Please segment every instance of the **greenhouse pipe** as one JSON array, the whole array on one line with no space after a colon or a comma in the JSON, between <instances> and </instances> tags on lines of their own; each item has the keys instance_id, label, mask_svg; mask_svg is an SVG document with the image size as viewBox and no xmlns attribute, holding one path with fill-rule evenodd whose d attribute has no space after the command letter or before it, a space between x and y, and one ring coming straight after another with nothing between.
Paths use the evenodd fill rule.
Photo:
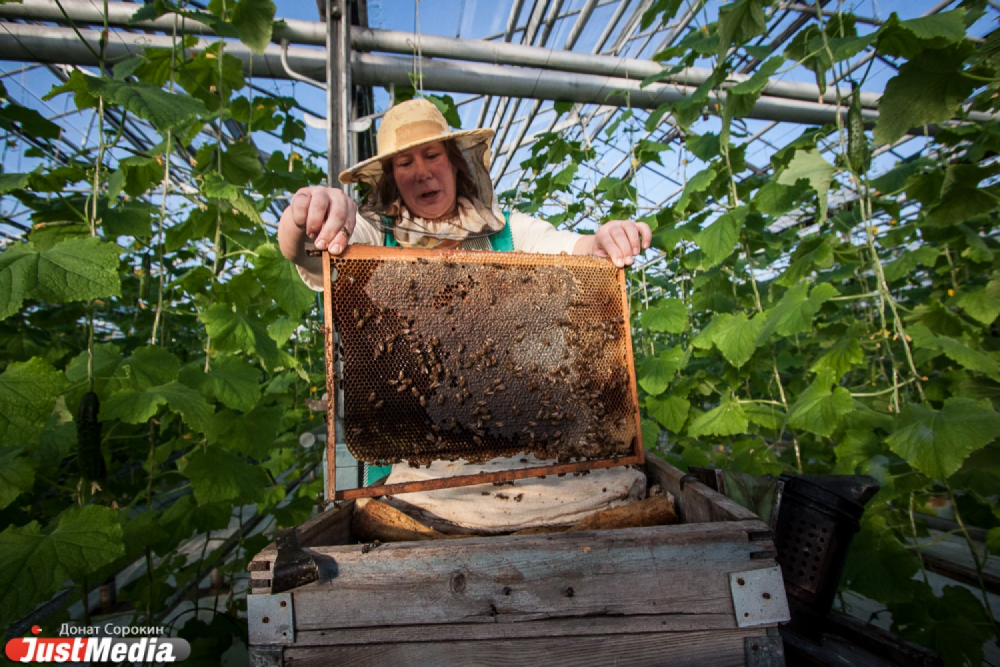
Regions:
<instances>
[{"instance_id":1,"label":"greenhouse pipe","mask_svg":"<svg viewBox=\"0 0 1000 667\"><path fill-rule=\"evenodd\" d=\"M690 96L693 88L671 84L653 84L643 89L636 80L472 63L433 61L425 62L423 69L427 89L447 92L488 94L645 108L652 108ZM0 52L7 61L44 62L95 66L94 56L71 29L1 23L4 30L0 35ZM757 102L748 116L758 119L810 124L823 124L836 121L837 106L763 95ZM413 59L371 54L354 54L351 70L358 85L408 85ZM226 52L241 59L248 74L277 79L287 78L280 61L280 46L270 45L263 56L253 55L243 44L233 43ZM140 53L144 47L171 48L171 38L146 34L140 43L131 41L133 34L110 33L105 57L112 61ZM291 46L288 50L288 61L296 71L317 79L325 76L326 58L324 51ZM85 38L97 45L101 32L94 30L79 30ZM973 120L992 120L994 115L972 111L969 115ZM865 109L865 120L873 121L878 113ZM716 95L710 95L710 104L720 103ZM195 50L209 46L203 41Z\"/></svg>"},{"instance_id":2,"label":"greenhouse pipe","mask_svg":"<svg viewBox=\"0 0 1000 667\"><path fill-rule=\"evenodd\" d=\"M648 60L574 52L527 45L426 35L419 35L422 56L496 64L521 66L642 80L660 73L663 69L658 63ZM392 53L410 55L414 52L414 33L377 30L356 27L351 32L351 45L354 50ZM293 44L326 45L325 23L287 19L275 27L273 38L279 42L286 39ZM23 0L22 4L0 4L0 18L61 22L66 21L57 5L46 0ZM822 100L830 104L837 103L837 90L828 90L821 96L818 86L806 83L772 80L764 87L764 93L770 96L811 101ZM165 17L132 25L128 22L135 11L135 5L119 2L108 2L108 20L110 25L169 31L173 29L173 18ZM69 17L78 23L103 23L103 14L99 4L78 0L62 3ZM712 70L705 68L688 68L666 79L673 83L698 86L712 75ZM180 32L211 36L210 28L198 22L188 21ZM879 95L872 93L862 93L862 105L871 109L877 106ZM747 79L748 75L733 74L729 76L735 83ZM841 98L849 96L851 91L840 90Z\"/></svg>"}]
</instances>

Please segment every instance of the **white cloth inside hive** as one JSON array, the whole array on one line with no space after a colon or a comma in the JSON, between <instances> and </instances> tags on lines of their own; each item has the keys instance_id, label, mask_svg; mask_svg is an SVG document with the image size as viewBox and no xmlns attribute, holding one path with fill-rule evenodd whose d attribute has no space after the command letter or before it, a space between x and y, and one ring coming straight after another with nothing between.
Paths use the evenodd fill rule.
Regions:
<instances>
[{"instance_id":1,"label":"white cloth inside hive","mask_svg":"<svg viewBox=\"0 0 1000 667\"><path fill-rule=\"evenodd\" d=\"M447 534L499 534L535 527L569 526L597 511L627 505L646 496L646 477L641 471L628 467L620 466L612 468L593 470L586 474L523 479L499 486L487 484L404 494L384 499L390 504L428 526ZM497 458L482 464L436 461L428 468L412 468L405 464L395 465L385 484L391 484L547 465L553 462L540 460L531 455L515 458Z\"/></svg>"}]
</instances>

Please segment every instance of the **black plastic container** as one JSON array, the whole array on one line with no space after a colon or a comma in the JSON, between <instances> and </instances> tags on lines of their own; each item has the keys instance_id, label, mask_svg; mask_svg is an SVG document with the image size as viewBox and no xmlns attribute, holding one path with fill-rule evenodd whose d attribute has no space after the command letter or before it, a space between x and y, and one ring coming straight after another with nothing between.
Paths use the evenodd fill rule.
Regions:
<instances>
[{"instance_id":1,"label":"black plastic container","mask_svg":"<svg viewBox=\"0 0 1000 667\"><path fill-rule=\"evenodd\" d=\"M784 488L775 529L776 560L780 564L793 617L821 619L831 608L854 534L858 532L865 505L879 489L877 481L869 476L783 475Z\"/></svg>"}]
</instances>

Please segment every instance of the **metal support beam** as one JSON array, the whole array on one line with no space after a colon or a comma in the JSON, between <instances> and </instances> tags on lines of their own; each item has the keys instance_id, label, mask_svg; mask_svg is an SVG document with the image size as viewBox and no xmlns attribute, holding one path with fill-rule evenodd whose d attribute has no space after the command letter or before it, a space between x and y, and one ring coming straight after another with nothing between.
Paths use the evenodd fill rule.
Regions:
<instances>
[{"instance_id":1,"label":"metal support beam","mask_svg":"<svg viewBox=\"0 0 1000 667\"><path fill-rule=\"evenodd\" d=\"M662 72L661 64L648 60L582 53L522 44L422 35L419 40L423 57L519 66L641 80ZM350 45L356 51L392 53L406 55L413 54L413 34L409 32L358 29L350 31ZM298 20L286 19L284 25L275 27L274 38L278 43L285 39L291 44L327 46L325 24ZM822 100L829 104L837 104L837 90L829 89L821 96L817 85L808 83L771 80L764 89L764 95L809 101ZM65 21L58 7L48 0L23 0L23 4L0 4L0 18L61 22ZM165 17L153 21L129 24L135 5L129 3L109 2L109 25L164 31L173 30L173 18ZM68 15L77 23L103 23L103 18L99 4L86 2L63 3ZM668 78L669 82L697 87L711 76L712 70L705 68L688 68ZM205 25L192 21L184 21L181 32L211 36L211 32ZM862 93L862 105L876 109L879 95L871 93ZM730 78L734 84L750 77L746 74L731 74ZM607 39L613 26L621 18L617 12L602 39ZM851 91L844 89L839 92L842 99L848 97ZM529 28L533 35L538 23L534 20ZM618 12L623 12L627 3L623 2Z\"/></svg>"},{"instance_id":2,"label":"metal support beam","mask_svg":"<svg viewBox=\"0 0 1000 667\"><path fill-rule=\"evenodd\" d=\"M651 108L690 96L694 92L691 86L655 83L642 89L638 80L574 73L473 63L429 60L422 65L426 89L457 93L487 94L526 98ZM25 62L46 62L95 66L94 56L71 29L0 23L0 53L4 59ZM835 121L838 108L834 105L783 98L765 94L757 102L749 116L757 119L809 124L823 124ZM349 71L358 85L408 85L413 59L371 54L355 54ZM263 56L253 55L243 44L231 42L226 53L242 59L246 73L256 77L283 79L288 78L280 61L281 46L268 46ZM170 37L149 35L138 45L129 34L109 33L105 57L112 62L141 52L146 47L171 48ZM326 79L326 57L323 51L300 47L288 47L288 61L294 70L316 79ZM83 37L96 46L100 36L99 30L80 30ZM995 119L993 114L972 111L969 118L979 121ZM202 40L192 50L206 49L213 42ZM866 120L873 121L877 115L874 110L864 110ZM721 101L711 94L709 103Z\"/></svg>"},{"instance_id":3,"label":"metal support beam","mask_svg":"<svg viewBox=\"0 0 1000 667\"><path fill-rule=\"evenodd\" d=\"M338 175L351 161L348 134L348 123L350 118L351 90L351 81L349 61L350 55L350 23L347 5L347 0L326 0L327 32L326 66L325 79L334 85L327 85L328 153L328 174L327 179L329 187L340 187Z\"/></svg>"}]
</instances>

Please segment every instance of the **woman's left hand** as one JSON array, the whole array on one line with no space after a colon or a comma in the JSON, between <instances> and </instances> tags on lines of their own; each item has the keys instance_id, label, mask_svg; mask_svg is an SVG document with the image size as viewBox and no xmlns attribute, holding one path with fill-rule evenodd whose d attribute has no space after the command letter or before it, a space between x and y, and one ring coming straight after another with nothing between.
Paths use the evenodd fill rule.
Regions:
<instances>
[{"instance_id":1,"label":"woman's left hand","mask_svg":"<svg viewBox=\"0 0 1000 667\"><path fill-rule=\"evenodd\" d=\"M588 254L609 259L619 268L632 264L634 257L650 247L651 241L651 230L648 224L641 222L614 220L601 225L592 238L594 243Z\"/></svg>"}]
</instances>

